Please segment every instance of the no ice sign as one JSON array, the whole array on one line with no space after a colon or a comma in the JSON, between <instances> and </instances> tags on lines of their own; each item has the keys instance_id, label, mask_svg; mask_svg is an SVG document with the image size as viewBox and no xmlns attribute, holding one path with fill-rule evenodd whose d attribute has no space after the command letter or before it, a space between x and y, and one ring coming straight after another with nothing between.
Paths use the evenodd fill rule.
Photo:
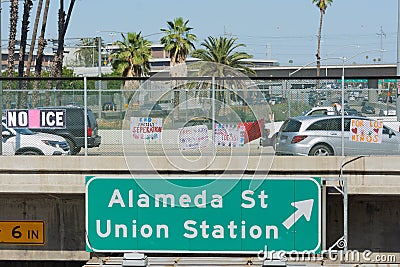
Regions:
<instances>
[{"instance_id":1,"label":"no ice sign","mask_svg":"<svg viewBox=\"0 0 400 267\"><path fill-rule=\"evenodd\" d=\"M65 109L42 109L44 110L36 109L31 110L7 110L6 117L7 127L12 128L65 128L65 120L66 122L65 113L66 115Z\"/></svg>"}]
</instances>

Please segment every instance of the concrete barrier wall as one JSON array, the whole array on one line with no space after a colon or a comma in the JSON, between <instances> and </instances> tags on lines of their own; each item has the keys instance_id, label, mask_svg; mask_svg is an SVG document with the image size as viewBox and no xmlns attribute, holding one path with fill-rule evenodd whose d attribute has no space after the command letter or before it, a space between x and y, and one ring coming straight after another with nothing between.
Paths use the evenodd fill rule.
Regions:
<instances>
[{"instance_id":1,"label":"concrete barrier wall","mask_svg":"<svg viewBox=\"0 0 400 267\"><path fill-rule=\"evenodd\" d=\"M89 253L85 252L85 176L127 177L134 176L146 177L160 175L165 177L206 176L224 175L230 177L240 177L246 175L281 177L303 177L318 176L326 178L337 177L341 174L341 166L345 164L342 175L347 177L349 186L349 244L351 249L360 249L371 248L381 251L400 252L399 226L400 218L400 170L397 157L368 157L360 159L335 157L277 157L257 156L243 157L239 156L229 157L203 157L190 166L191 171L202 170L198 172L183 172L172 163L182 158L148 157L84 157L80 156L62 157L38 157L15 156L11 157L1 157L0 166L0 220L44 220L46 227L46 245L24 246L0 244L0 260L49 260L84 261L90 258ZM329 196L327 206L327 245L334 243L342 233L342 199L338 196ZM131 163L132 169L128 169L127 161Z\"/></svg>"},{"instance_id":2,"label":"concrete barrier wall","mask_svg":"<svg viewBox=\"0 0 400 267\"><path fill-rule=\"evenodd\" d=\"M161 175L166 177L184 173L180 167L184 166L191 176L217 175L231 176L236 177L243 174L250 175L254 173L261 176L296 177L303 176L338 177L341 173L341 166L345 165L342 169L342 176L348 178L349 194L400 194L400 157L365 157L361 158L321 157L284 157L262 156L220 156L215 158L211 156L197 157L187 157L185 162L178 156L163 157L157 156L150 157L142 156L123 157L118 156L84 157L80 156L60 157L51 157L41 156L35 157L13 156L11 157L1 157L0 166L0 192L17 193L25 192L38 193L84 193L84 176L90 175L114 177L147 176Z\"/></svg>"}]
</instances>

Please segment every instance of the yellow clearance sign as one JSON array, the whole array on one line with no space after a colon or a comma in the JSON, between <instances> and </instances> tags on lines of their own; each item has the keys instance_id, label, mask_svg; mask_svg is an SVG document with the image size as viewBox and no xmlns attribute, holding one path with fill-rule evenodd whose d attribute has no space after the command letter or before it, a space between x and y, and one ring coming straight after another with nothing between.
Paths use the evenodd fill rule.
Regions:
<instances>
[{"instance_id":1,"label":"yellow clearance sign","mask_svg":"<svg viewBox=\"0 0 400 267\"><path fill-rule=\"evenodd\" d=\"M0 243L18 244L29 245L29 244L36 245L43 245L45 242L45 226L44 221L0 221Z\"/></svg>"}]
</instances>

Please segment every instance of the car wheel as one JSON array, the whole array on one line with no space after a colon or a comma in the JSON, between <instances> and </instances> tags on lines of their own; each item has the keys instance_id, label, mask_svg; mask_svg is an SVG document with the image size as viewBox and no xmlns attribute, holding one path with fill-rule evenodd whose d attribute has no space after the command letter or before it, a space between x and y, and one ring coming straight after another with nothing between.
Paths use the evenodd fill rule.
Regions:
<instances>
[{"instance_id":1,"label":"car wheel","mask_svg":"<svg viewBox=\"0 0 400 267\"><path fill-rule=\"evenodd\" d=\"M311 149L309 153L310 156L329 156L333 155L333 151L332 150L329 146L322 144L318 144Z\"/></svg>"},{"instance_id":2,"label":"car wheel","mask_svg":"<svg viewBox=\"0 0 400 267\"><path fill-rule=\"evenodd\" d=\"M70 148L70 153L71 155L75 155L77 154L75 145L73 141L69 139L66 139L67 142ZM78 152L79 154L79 151Z\"/></svg>"},{"instance_id":3,"label":"car wheel","mask_svg":"<svg viewBox=\"0 0 400 267\"><path fill-rule=\"evenodd\" d=\"M74 150L74 154L78 154L81 150L81 147L75 147Z\"/></svg>"}]
</instances>

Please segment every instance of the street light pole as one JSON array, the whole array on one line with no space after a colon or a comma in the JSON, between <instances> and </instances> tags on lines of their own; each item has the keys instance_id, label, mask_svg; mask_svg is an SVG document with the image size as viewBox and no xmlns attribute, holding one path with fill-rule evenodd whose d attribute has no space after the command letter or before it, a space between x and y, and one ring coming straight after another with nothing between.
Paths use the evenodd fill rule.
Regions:
<instances>
[{"instance_id":1,"label":"street light pole","mask_svg":"<svg viewBox=\"0 0 400 267\"><path fill-rule=\"evenodd\" d=\"M329 54L332 54L336 52L341 49L351 47L360 48L360 45L354 44L350 44L348 45L342 46L337 49L334 50L329 53L326 54L326 58L330 57L329 56ZM325 68L326 66L325 76L328 76L328 63L326 60L326 63Z\"/></svg>"},{"instance_id":2,"label":"street light pole","mask_svg":"<svg viewBox=\"0 0 400 267\"><path fill-rule=\"evenodd\" d=\"M98 43L98 77L101 78L102 75L101 70L101 66L102 62L101 57L101 36L97 37ZM99 98L98 102L99 108L99 117L101 120L102 110L101 91L102 83L100 79L99 78L98 83L98 88L99 92L98 96Z\"/></svg>"},{"instance_id":3,"label":"street light pole","mask_svg":"<svg viewBox=\"0 0 400 267\"><path fill-rule=\"evenodd\" d=\"M344 154L344 112L344 86L345 68L345 62L346 60L343 56L342 58L342 75L341 80L342 78L341 84L342 88L341 93L341 155L343 158Z\"/></svg>"}]
</instances>

